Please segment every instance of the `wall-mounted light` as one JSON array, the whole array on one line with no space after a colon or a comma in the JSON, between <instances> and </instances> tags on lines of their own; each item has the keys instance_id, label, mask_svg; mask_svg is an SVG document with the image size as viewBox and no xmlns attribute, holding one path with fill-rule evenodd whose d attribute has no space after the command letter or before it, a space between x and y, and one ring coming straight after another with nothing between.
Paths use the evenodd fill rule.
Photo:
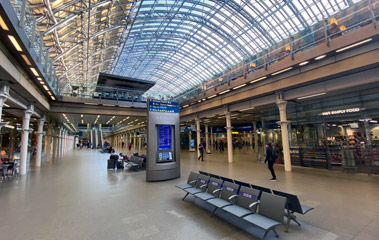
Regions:
<instances>
[{"instance_id":1,"label":"wall-mounted light","mask_svg":"<svg viewBox=\"0 0 379 240\"><path fill-rule=\"evenodd\" d=\"M21 47L17 41L14 36L10 35L8 35L8 37L12 43L14 47L15 47L17 51L22 52L22 48Z\"/></svg>"},{"instance_id":2,"label":"wall-mounted light","mask_svg":"<svg viewBox=\"0 0 379 240\"><path fill-rule=\"evenodd\" d=\"M250 81L250 83L254 83L265 79L268 77L266 76Z\"/></svg>"}]
</instances>

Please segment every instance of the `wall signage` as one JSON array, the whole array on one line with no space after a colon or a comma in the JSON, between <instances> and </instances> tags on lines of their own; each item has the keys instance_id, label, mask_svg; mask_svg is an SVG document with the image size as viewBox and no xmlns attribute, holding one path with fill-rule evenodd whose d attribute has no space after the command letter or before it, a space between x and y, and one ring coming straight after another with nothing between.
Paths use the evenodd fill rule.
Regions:
<instances>
[{"instance_id":1,"label":"wall signage","mask_svg":"<svg viewBox=\"0 0 379 240\"><path fill-rule=\"evenodd\" d=\"M344 109L332 111L329 111L321 113L321 115L325 116L336 115L342 114L353 113L359 112L362 109L358 108L351 108L349 109Z\"/></svg>"},{"instance_id":2,"label":"wall signage","mask_svg":"<svg viewBox=\"0 0 379 240\"><path fill-rule=\"evenodd\" d=\"M173 113L179 113L179 104L178 102L164 101L152 99L149 99L148 104L148 111L151 112Z\"/></svg>"}]
</instances>

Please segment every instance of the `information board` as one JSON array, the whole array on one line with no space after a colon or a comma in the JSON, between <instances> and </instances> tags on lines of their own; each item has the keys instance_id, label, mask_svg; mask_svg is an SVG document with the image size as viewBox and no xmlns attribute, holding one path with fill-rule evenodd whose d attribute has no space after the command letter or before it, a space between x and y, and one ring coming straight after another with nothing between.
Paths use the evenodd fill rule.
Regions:
<instances>
[{"instance_id":1,"label":"information board","mask_svg":"<svg viewBox=\"0 0 379 240\"><path fill-rule=\"evenodd\" d=\"M178 102L164 101L152 99L149 99L148 104L148 108L149 112L154 112L171 113L179 113L179 104Z\"/></svg>"},{"instance_id":2,"label":"information board","mask_svg":"<svg viewBox=\"0 0 379 240\"><path fill-rule=\"evenodd\" d=\"M158 128L158 150L171 150L172 148L172 126L170 125L159 125Z\"/></svg>"}]
</instances>

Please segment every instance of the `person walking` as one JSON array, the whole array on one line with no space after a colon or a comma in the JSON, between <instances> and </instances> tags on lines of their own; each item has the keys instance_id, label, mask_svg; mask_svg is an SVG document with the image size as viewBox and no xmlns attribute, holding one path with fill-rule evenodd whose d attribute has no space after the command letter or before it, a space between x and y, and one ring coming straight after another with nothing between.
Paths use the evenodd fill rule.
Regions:
<instances>
[{"instance_id":1,"label":"person walking","mask_svg":"<svg viewBox=\"0 0 379 240\"><path fill-rule=\"evenodd\" d=\"M272 146L271 147L271 143L268 143L267 145L266 152L265 164L267 161L268 165L268 169L270 170L272 177L271 181L275 181L277 180L273 166L274 166L275 161L276 157L276 153Z\"/></svg>"},{"instance_id":2,"label":"person walking","mask_svg":"<svg viewBox=\"0 0 379 240\"><path fill-rule=\"evenodd\" d=\"M124 148L125 144L125 142L122 142L122 148Z\"/></svg>"},{"instance_id":3,"label":"person walking","mask_svg":"<svg viewBox=\"0 0 379 240\"><path fill-rule=\"evenodd\" d=\"M198 147L199 151L199 155L200 154L198 158L199 161L201 157L202 162L203 160L204 162L204 144L203 146L202 141L200 141L200 143Z\"/></svg>"},{"instance_id":4,"label":"person walking","mask_svg":"<svg viewBox=\"0 0 379 240\"><path fill-rule=\"evenodd\" d=\"M219 146L220 150L220 151L224 151L224 143L222 139L220 142L220 148Z\"/></svg>"}]
</instances>

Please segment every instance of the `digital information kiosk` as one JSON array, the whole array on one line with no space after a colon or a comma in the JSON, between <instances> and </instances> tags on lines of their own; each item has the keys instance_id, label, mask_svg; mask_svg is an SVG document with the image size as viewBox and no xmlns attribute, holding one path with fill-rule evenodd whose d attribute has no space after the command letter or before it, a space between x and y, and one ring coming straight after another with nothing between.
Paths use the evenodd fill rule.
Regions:
<instances>
[{"instance_id":1,"label":"digital information kiosk","mask_svg":"<svg viewBox=\"0 0 379 240\"><path fill-rule=\"evenodd\" d=\"M180 177L180 132L179 109L179 103L175 102L165 101L150 99L148 101L148 136L146 168L146 181L159 181L172 179Z\"/></svg>"}]
</instances>

